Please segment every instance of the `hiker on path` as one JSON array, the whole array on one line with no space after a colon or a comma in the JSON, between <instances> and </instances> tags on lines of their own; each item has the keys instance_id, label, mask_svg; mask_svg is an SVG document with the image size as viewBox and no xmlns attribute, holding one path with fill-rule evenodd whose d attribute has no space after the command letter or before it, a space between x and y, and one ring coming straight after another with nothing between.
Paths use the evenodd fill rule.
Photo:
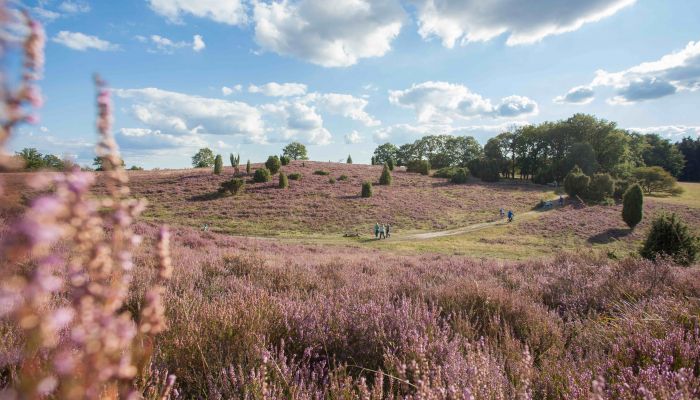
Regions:
<instances>
[{"instance_id":1,"label":"hiker on path","mask_svg":"<svg viewBox=\"0 0 700 400\"><path fill-rule=\"evenodd\" d=\"M504 218L505 214L505 212L503 208L500 208L499 213L500 211L500 217L501 219Z\"/></svg>"},{"instance_id":2,"label":"hiker on path","mask_svg":"<svg viewBox=\"0 0 700 400\"><path fill-rule=\"evenodd\" d=\"M388 223L386 226L386 238L389 238L390 236L390 226Z\"/></svg>"},{"instance_id":3,"label":"hiker on path","mask_svg":"<svg viewBox=\"0 0 700 400\"><path fill-rule=\"evenodd\" d=\"M384 239L386 238L385 231L385 226L382 224L380 227L380 234L379 239Z\"/></svg>"},{"instance_id":4,"label":"hiker on path","mask_svg":"<svg viewBox=\"0 0 700 400\"><path fill-rule=\"evenodd\" d=\"M209 227L208 223L205 223L203 227L203 231L206 232L208 231Z\"/></svg>"},{"instance_id":5,"label":"hiker on path","mask_svg":"<svg viewBox=\"0 0 700 400\"><path fill-rule=\"evenodd\" d=\"M380 227L378 221L375 225L374 231L375 233L375 239L379 239Z\"/></svg>"},{"instance_id":6,"label":"hiker on path","mask_svg":"<svg viewBox=\"0 0 700 400\"><path fill-rule=\"evenodd\" d=\"M564 200L562 195L560 195L559 198L558 202L560 207L564 206Z\"/></svg>"},{"instance_id":7,"label":"hiker on path","mask_svg":"<svg viewBox=\"0 0 700 400\"><path fill-rule=\"evenodd\" d=\"M513 218L514 218L514 214L512 210L509 210L507 215L508 217L508 222L512 222Z\"/></svg>"}]
</instances>

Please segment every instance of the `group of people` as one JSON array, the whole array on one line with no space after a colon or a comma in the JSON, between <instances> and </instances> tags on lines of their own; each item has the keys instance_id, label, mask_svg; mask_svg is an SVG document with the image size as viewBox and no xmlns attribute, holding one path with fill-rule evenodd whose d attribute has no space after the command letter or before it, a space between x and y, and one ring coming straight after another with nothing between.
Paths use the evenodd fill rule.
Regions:
<instances>
[{"instance_id":1,"label":"group of people","mask_svg":"<svg viewBox=\"0 0 700 400\"><path fill-rule=\"evenodd\" d=\"M383 225L385 224L380 224L377 222L374 227L375 239L385 239L390 237L391 233L391 227L389 224Z\"/></svg>"},{"instance_id":2,"label":"group of people","mask_svg":"<svg viewBox=\"0 0 700 400\"><path fill-rule=\"evenodd\" d=\"M507 215L508 221L508 222L512 222L514 217L514 213L512 210L508 210L507 213L505 212L504 208L500 208L500 217L503 218Z\"/></svg>"}]
</instances>

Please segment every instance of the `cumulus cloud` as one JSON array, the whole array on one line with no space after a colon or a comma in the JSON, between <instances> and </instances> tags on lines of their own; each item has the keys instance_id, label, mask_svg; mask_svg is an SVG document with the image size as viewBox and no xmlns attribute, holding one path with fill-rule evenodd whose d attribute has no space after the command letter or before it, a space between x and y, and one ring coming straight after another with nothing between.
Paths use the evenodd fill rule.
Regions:
<instances>
[{"instance_id":1,"label":"cumulus cloud","mask_svg":"<svg viewBox=\"0 0 700 400\"><path fill-rule=\"evenodd\" d=\"M208 98L190 95L153 88L142 89L118 89L113 92L119 97L132 102L131 108L134 117L150 129L157 130L173 135L209 134L216 135L233 135L242 136L247 142L262 143L266 141L264 125L260 112L257 108L242 102Z\"/></svg>"},{"instance_id":2,"label":"cumulus cloud","mask_svg":"<svg viewBox=\"0 0 700 400\"><path fill-rule=\"evenodd\" d=\"M127 151L144 151L179 148L201 148L207 146L207 142L202 138L195 134L187 135L183 136L164 133L159 130L154 130L146 128L123 128L115 134L115 138L120 147Z\"/></svg>"},{"instance_id":3,"label":"cumulus cloud","mask_svg":"<svg viewBox=\"0 0 700 400\"><path fill-rule=\"evenodd\" d=\"M338 115L360 122L369 127L381 125L381 122L365 111L368 101L364 99L355 97L349 94L329 93L322 94L320 93L312 93L304 100L316 102L322 110L335 115Z\"/></svg>"},{"instance_id":4,"label":"cumulus cloud","mask_svg":"<svg viewBox=\"0 0 700 400\"><path fill-rule=\"evenodd\" d=\"M595 77L588 88L592 89L596 87L608 87L615 90L615 96L607 100L612 104L629 104L641 101L656 99L674 94L681 91L694 91L700 89L700 41L694 42L690 41L682 50L665 55L656 61L646 62L618 72L610 72L603 70L596 71ZM592 99L592 90L588 99ZM573 92L578 88L574 88L569 93ZM562 97L567 98L568 94Z\"/></svg>"},{"instance_id":5,"label":"cumulus cloud","mask_svg":"<svg viewBox=\"0 0 700 400\"><path fill-rule=\"evenodd\" d=\"M182 15L189 14L201 18L206 18L216 22L231 25L240 25L245 23L247 19L245 8L241 0L148 0L150 8L156 13L165 17L172 23L182 23Z\"/></svg>"},{"instance_id":6,"label":"cumulus cloud","mask_svg":"<svg viewBox=\"0 0 700 400\"><path fill-rule=\"evenodd\" d=\"M528 121L522 121L518 120L500 124L482 125L455 126L447 124L397 124L381 128L376 130L373 135L374 141L379 144L389 142L399 144L410 143L427 135L435 135L448 134L456 136L472 136L483 143L496 134L508 131L514 127L528 125Z\"/></svg>"},{"instance_id":7,"label":"cumulus cloud","mask_svg":"<svg viewBox=\"0 0 700 400\"><path fill-rule=\"evenodd\" d=\"M288 141L294 139L310 145L325 145L331 143L332 137L330 133L323 125L323 118L317 111L315 107L304 102L299 99L292 101L281 101L275 104L268 104L261 107L266 116L272 119L271 123L277 122L277 126L269 129L279 135L271 138L274 141Z\"/></svg>"},{"instance_id":8,"label":"cumulus cloud","mask_svg":"<svg viewBox=\"0 0 700 400\"><path fill-rule=\"evenodd\" d=\"M334 1L320 0L280 1L276 0L268 3L258 1L254 3L253 17L255 25L255 40L262 49L284 55L290 55L326 67L343 67L356 64L359 59L382 56L390 50L392 42L400 32L406 14L398 0L344 0Z\"/></svg>"},{"instance_id":9,"label":"cumulus cloud","mask_svg":"<svg viewBox=\"0 0 700 400\"><path fill-rule=\"evenodd\" d=\"M590 0L569 2L557 0L541 0L536 2L517 0L500 0L494 1L472 0L416 0L419 34L424 38L438 37L445 47L451 48L457 43L464 44L468 42L486 41L503 34L508 34L507 45L516 45L534 43L548 36L577 30L586 23L595 22L613 15L622 9L635 3L635 0Z\"/></svg>"},{"instance_id":10,"label":"cumulus cloud","mask_svg":"<svg viewBox=\"0 0 700 400\"><path fill-rule=\"evenodd\" d=\"M305 84L297 83L282 83L270 82L260 86L253 85L251 84L247 90L251 93L259 93L267 96L276 97L287 97L304 95L307 91L307 87Z\"/></svg>"},{"instance_id":11,"label":"cumulus cloud","mask_svg":"<svg viewBox=\"0 0 700 400\"><path fill-rule=\"evenodd\" d=\"M118 50L120 46L101 39L95 36L87 35L79 32L61 31L52 39L53 42L58 43L72 49L80 51L84 51L89 49L93 49L101 51L111 51Z\"/></svg>"},{"instance_id":12,"label":"cumulus cloud","mask_svg":"<svg viewBox=\"0 0 700 400\"><path fill-rule=\"evenodd\" d=\"M232 87L222 86L221 91L224 96L228 96L234 93L243 91L242 90L242 85L238 84L233 86Z\"/></svg>"},{"instance_id":13,"label":"cumulus cloud","mask_svg":"<svg viewBox=\"0 0 700 400\"><path fill-rule=\"evenodd\" d=\"M346 145L347 144L357 144L362 143L363 139L363 138L360 134L360 133L355 130L349 133L347 133L344 137Z\"/></svg>"},{"instance_id":14,"label":"cumulus cloud","mask_svg":"<svg viewBox=\"0 0 700 400\"><path fill-rule=\"evenodd\" d=\"M168 38L158 35L152 35L148 38L141 36L135 37L141 42L149 42L155 47L149 50L150 52L168 54L172 54L177 49L191 47L193 51L198 52L204 49L206 46L201 35L194 35L192 42L182 41L174 41Z\"/></svg>"},{"instance_id":15,"label":"cumulus cloud","mask_svg":"<svg viewBox=\"0 0 700 400\"><path fill-rule=\"evenodd\" d=\"M59 5L58 9L63 12L70 14L87 13L92 9L88 3L80 1L64 1Z\"/></svg>"},{"instance_id":16,"label":"cumulus cloud","mask_svg":"<svg viewBox=\"0 0 700 400\"><path fill-rule=\"evenodd\" d=\"M554 102L562 104L587 104L593 101L595 93L594 93L593 89L587 86L577 86L568 91L565 95L556 97L554 100Z\"/></svg>"},{"instance_id":17,"label":"cumulus cloud","mask_svg":"<svg viewBox=\"0 0 700 400\"><path fill-rule=\"evenodd\" d=\"M680 140L685 137L700 138L700 126L674 125L667 125L665 126L639 127L631 128L629 130L644 134L649 134L653 133L661 135L663 137L676 141Z\"/></svg>"},{"instance_id":18,"label":"cumulus cloud","mask_svg":"<svg viewBox=\"0 0 700 400\"><path fill-rule=\"evenodd\" d=\"M194 35L193 39L192 48L195 52L199 52L204 49L205 49L206 45L201 35Z\"/></svg>"},{"instance_id":19,"label":"cumulus cloud","mask_svg":"<svg viewBox=\"0 0 700 400\"><path fill-rule=\"evenodd\" d=\"M537 103L527 97L519 96L511 96L503 98L498 105L494 106L491 101L471 91L464 85L445 82L429 81L413 85L409 88L404 90L393 90L389 92L390 103L415 110L419 123L449 123L456 119L467 119L475 117L512 118L528 115L534 115L538 113Z\"/></svg>"}]
</instances>

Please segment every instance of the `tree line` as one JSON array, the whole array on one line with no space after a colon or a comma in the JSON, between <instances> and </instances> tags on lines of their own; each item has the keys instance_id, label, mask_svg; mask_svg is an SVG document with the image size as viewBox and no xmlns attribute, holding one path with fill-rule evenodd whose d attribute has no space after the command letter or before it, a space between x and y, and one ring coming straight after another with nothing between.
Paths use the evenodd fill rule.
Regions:
<instances>
[{"instance_id":1,"label":"tree line","mask_svg":"<svg viewBox=\"0 0 700 400\"><path fill-rule=\"evenodd\" d=\"M657 134L641 134L619 128L616 123L585 114L576 114L568 119L518 127L493 137L483 147L471 136L431 135L401 146L386 143L375 148L372 164L383 164L391 161L402 167L415 160L427 160L434 169L449 167L468 167L473 174L493 178L488 180L496 180L501 177L528 180L538 183L561 182L577 164L584 174L606 173L616 178L630 177L636 168L659 166L678 179L688 181L700 181L700 138L686 138L675 144Z\"/></svg>"}]
</instances>

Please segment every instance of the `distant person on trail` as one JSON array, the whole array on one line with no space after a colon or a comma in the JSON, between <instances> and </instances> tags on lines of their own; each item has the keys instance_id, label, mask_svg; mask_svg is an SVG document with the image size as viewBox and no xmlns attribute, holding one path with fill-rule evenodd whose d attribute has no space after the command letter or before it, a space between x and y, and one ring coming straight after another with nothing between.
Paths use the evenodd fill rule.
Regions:
<instances>
[{"instance_id":1,"label":"distant person on trail","mask_svg":"<svg viewBox=\"0 0 700 400\"><path fill-rule=\"evenodd\" d=\"M378 221L375 225L374 231L375 233L375 239L379 239L380 227L378 223Z\"/></svg>"},{"instance_id":2,"label":"distant person on trail","mask_svg":"<svg viewBox=\"0 0 700 400\"><path fill-rule=\"evenodd\" d=\"M512 222L513 218L514 218L514 214L512 210L509 210L507 215L508 219L508 222Z\"/></svg>"},{"instance_id":3,"label":"distant person on trail","mask_svg":"<svg viewBox=\"0 0 700 400\"><path fill-rule=\"evenodd\" d=\"M386 226L386 238L389 238L390 236L390 226L388 223Z\"/></svg>"},{"instance_id":4,"label":"distant person on trail","mask_svg":"<svg viewBox=\"0 0 700 400\"><path fill-rule=\"evenodd\" d=\"M505 212L503 208L500 208L499 213L500 211L500 218L504 218L505 214Z\"/></svg>"},{"instance_id":5,"label":"distant person on trail","mask_svg":"<svg viewBox=\"0 0 700 400\"><path fill-rule=\"evenodd\" d=\"M207 232L209 227L208 223L205 223L203 227L203 231Z\"/></svg>"},{"instance_id":6,"label":"distant person on trail","mask_svg":"<svg viewBox=\"0 0 700 400\"><path fill-rule=\"evenodd\" d=\"M564 201L563 196L560 195L559 198L558 203L560 207L564 206Z\"/></svg>"},{"instance_id":7,"label":"distant person on trail","mask_svg":"<svg viewBox=\"0 0 700 400\"><path fill-rule=\"evenodd\" d=\"M385 230L385 226L383 224L380 226L380 230L379 239L385 239L386 237Z\"/></svg>"}]
</instances>

